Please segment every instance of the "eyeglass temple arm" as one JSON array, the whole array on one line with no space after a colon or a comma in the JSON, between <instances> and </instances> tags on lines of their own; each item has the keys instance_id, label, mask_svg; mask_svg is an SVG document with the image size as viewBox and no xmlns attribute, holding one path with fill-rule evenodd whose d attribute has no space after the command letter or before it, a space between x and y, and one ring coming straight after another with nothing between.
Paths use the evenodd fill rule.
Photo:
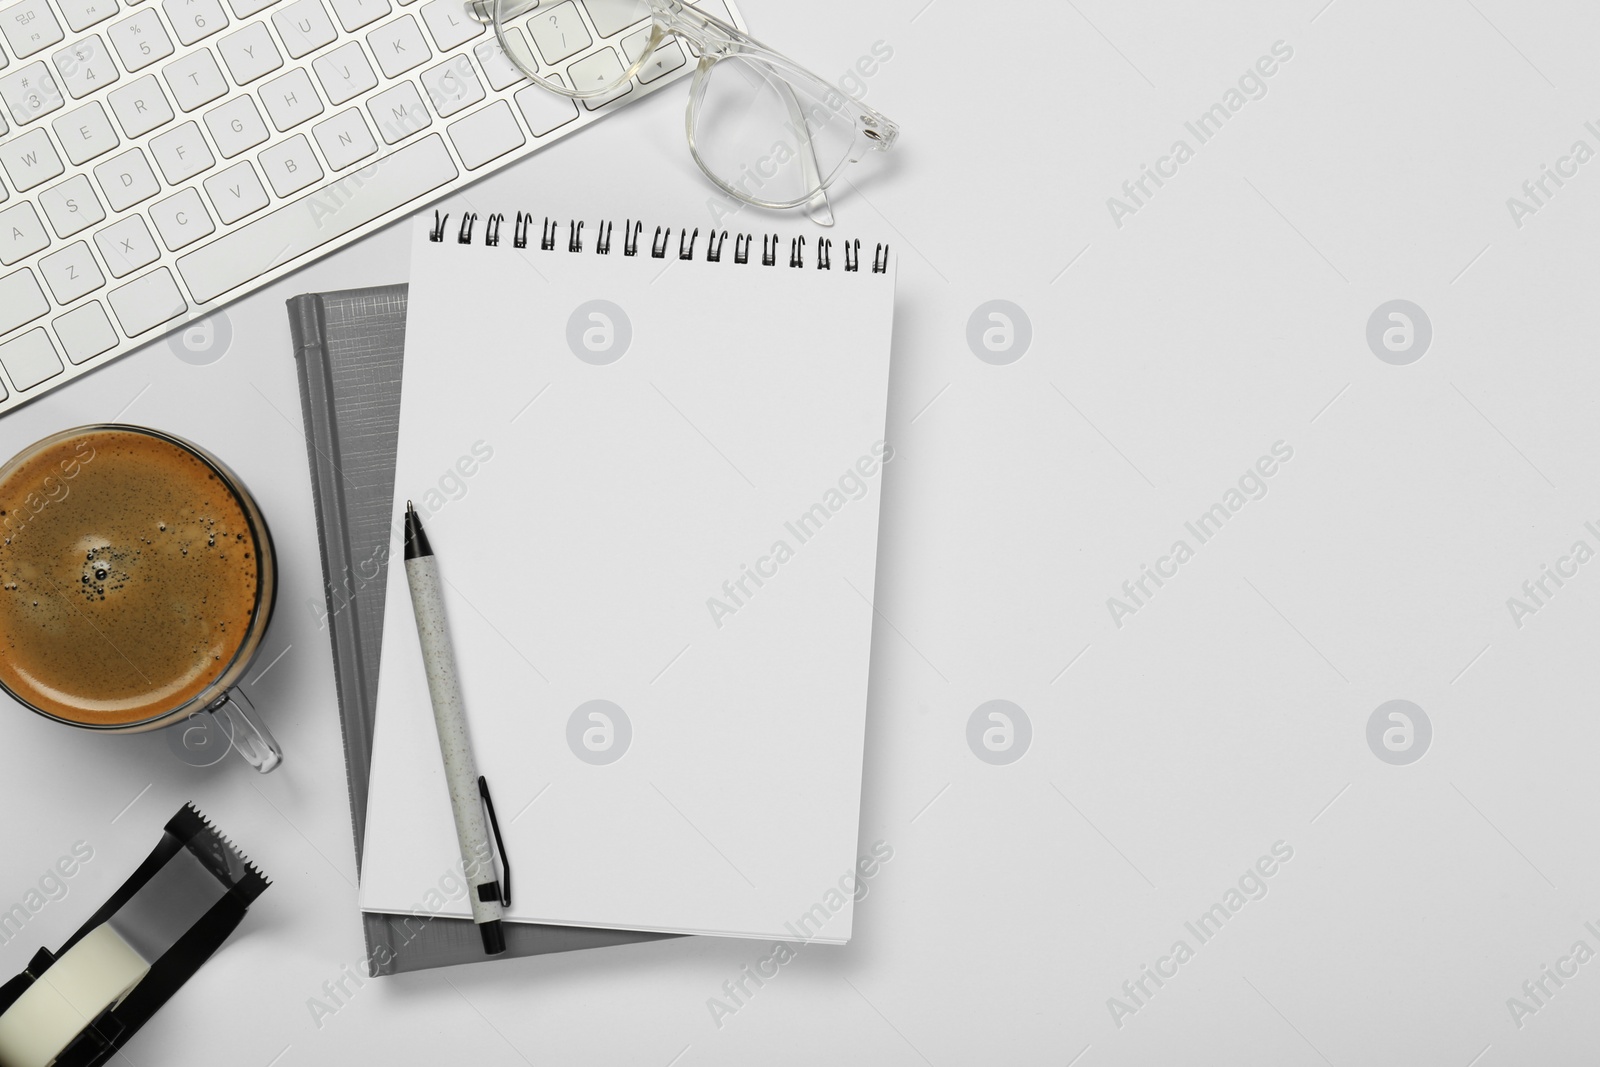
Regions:
<instances>
[{"instance_id":1,"label":"eyeglass temple arm","mask_svg":"<svg viewBox=\"0 0 1600 1067\"><path fill-rule=\"evenodd\" d=\"M816 190L806 205L807 215L819 225L832 226L835 222L826 190L823 185L814 142L805 117L792 86L782 79L773 77L769 69L762 65L758 65L765 79L779 92L789 112L791 124L801 142L798 149L807 186Z\"/></svg>"}]
</instances>

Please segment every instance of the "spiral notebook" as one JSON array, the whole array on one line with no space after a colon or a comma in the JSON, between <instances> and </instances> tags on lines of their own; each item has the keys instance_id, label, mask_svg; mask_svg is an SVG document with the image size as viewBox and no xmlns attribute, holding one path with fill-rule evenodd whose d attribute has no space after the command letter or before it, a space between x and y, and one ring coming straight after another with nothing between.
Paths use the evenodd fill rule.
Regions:
<instances>
[{"instance_id":1,"label":"spiral notebook","mask_svg":"<svg viewBox=\"0 0 1600 1067\"><path fill-rule=\"evenodd\" d=\"M492 784L513 874L513 921L629 930L847 942L851 929L881 486L894 467L884 435L895 273L894 255L881 244L546 219L518 213L420 222L414 240L395 496L422 510L442 574L479 769ZM413 619L408 611L385 615L361 890L365 911L467 916L459 859ZM402 568L387 574L389 603L409 602Z\"/></svg>"}]
</instances>

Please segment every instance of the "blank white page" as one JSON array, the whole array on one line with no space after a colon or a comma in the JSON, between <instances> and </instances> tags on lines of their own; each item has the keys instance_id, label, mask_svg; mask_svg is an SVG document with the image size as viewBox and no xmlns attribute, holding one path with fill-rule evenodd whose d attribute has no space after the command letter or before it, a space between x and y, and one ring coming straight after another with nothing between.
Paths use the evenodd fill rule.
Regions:
<instances>
[{"instance_id":1,"label":"blank white page","mask_svg":"<svg viewBox=\"0 0 1600 1067\"><path fill-rule=\"evenodd\" d=\"M513 249L508 218L498 247L431 241L419 222L413 250L395 508L415 500L441 567L477 761L492 789L514 875L511 917L518 921L765 938L850 938L880 494L892 448L883 444L895 269L874 274L869 244L853 273L835 244L831 268L790 268L787 237L775 266L735 263L731 236L719 262L706 262L703 234L694 261L651 258L648 230L637 257L624 257L620 227L607 255L568 252L564 224L556 250ZM467 916L469 912L395 522L391 559L360 903L365 910Z\"/></svg>"}]
</instances>

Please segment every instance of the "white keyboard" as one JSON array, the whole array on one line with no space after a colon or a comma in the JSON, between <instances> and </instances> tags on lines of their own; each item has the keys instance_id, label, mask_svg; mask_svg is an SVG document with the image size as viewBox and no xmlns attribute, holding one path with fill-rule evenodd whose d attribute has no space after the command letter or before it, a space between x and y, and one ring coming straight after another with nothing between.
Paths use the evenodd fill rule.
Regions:
<instances>
[{"instance_id":1,"label":"white keyboard","mask_svg":"<svg viewBox=\"0 0 1600 1067\"><path fill-rule=\"evenodd\" d=\"M693 67L680 42L670 41L625 89L603 100L574 101L532 84L502 54L491 30L466 16L462 0L25 0L0 8L0 415L505 165L688 73ZM578 85L609 80L633 62L650 31L642 0L543 0L511 29L546 76ZM743 27L732 0L695 0L700 7Z\"/></svg>"}]
</instances>

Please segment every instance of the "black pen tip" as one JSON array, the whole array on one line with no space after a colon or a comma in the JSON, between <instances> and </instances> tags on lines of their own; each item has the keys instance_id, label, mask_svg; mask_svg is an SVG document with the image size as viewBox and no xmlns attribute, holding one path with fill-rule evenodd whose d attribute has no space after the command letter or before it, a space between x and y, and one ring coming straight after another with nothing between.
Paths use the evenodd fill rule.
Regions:
<instances>
[{"instance_id":1,"label":"black pen tip","mask_svg":"<svg viewBox=\"0 0 1600 1067\"><path fill-rule=\"evenodd\" d=\"M404 559L409 560L420 557L434 555L420 519L408 499L404 522L405 532Z\"/></svg>"},{"instance_id":2,"label":"black pen tip","mask_svg":"<svg viewBox=\"0 0 1600 1067\"><path fill-rule=\"evenodd\" d=\"M478 925L486 954L492 956L504 953L507 949L502 922L498 919Z\"/></svg>"}]
</instances>

